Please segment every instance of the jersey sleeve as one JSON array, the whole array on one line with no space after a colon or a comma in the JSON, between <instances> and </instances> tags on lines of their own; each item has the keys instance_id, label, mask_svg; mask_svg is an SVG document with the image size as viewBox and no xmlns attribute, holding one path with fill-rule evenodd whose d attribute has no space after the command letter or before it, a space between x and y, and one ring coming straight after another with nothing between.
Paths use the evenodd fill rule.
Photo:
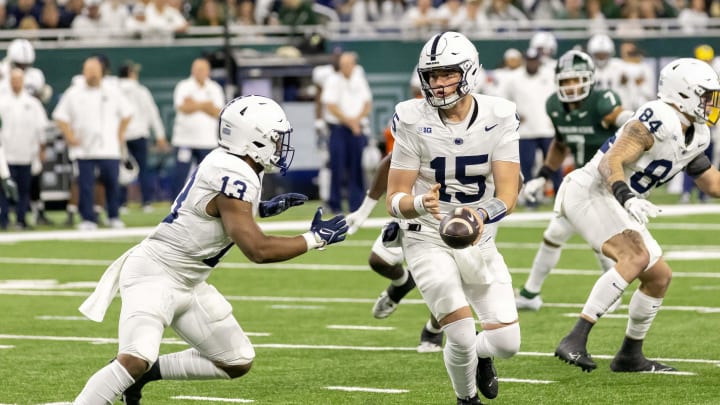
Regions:
<instances>
[{"instance_id":1,"label":"jersey sleeve","mask_svg":"<svg viewBox=\"0 0 720 405\"><path fill-rule=\"evenodd\" d=\"M410 170L416 170L420 168L420 148L416 134L412 131L412 127L402 120L396 108L391 124L391 133L394 139L394 143L391 164L391 168Z\"/></svg>"},{"instance_id":2,"label":"jersey sleeve","mask_svg":"<svg viewBox=\"0 0 720 405\"><path fill-rule=\"evenodd\" d=\"M52 114L53 119L69 123L71 119L70 114L69 98L71 97L72 91L66 91L62 96L59 101Z\"/></svg>"},{"instance_id":3,"label":"jersey sleeve","mask_svg":"<svg viewBox=\"0 0 720 405\"><path fill-rule=\"evenodd\" d=\"M500 161L519 162L519 129L520 121L519 116L515 110L514 112L505 117L501 124L501 131L502 135L492 155L492 161ZM514 103L511 108L515 108Z\"/></svg>"},{"instance_id":4,"label":"jersey sleeve","mask_svg":"<svg viewBox=\"0 0 720 405\"><path fill-rule=\"evenodd\" d=\"M327 79L326 79L321 96L322 103L327 104L337 104L339 101L339 92L335 90L338 86L337 81L337 75L333 75Z\"/></svg>"},{"instance_id":5,"label":"jersey sleeve","mask_svg":"<svg viewBox=\"0 0 720 405\"><path fill-rule=\"evenodd\" d=\"M596 106L598 118L601 119L611 113L616 107L621 106L621 100L619 96L614 91L607 89L609 90L603 90L599 97L598 97Z\"/></svg>"},{"instance_id":6,"label":"jersey sleeve","mask_svg":"<svg viewBox=\"0 0 720 405\"><path fill-rule=\"evenodd\" d=\"M186 85L186 81L182 79L175 87L173 94L173 101L175 109L179 108L183 103L185 98L187 95Z\"/></svg>"},{"instance_id":7,"label":"jersey sleeve","mask_svg":"<svg viewBox=\"0 0 720 405\"><path fill-rule=\"evenodd\" d=\"M679 120L672 107L659 100L655 100L647 103L639 107L635 112L632 119L637 120L646 127L656 140L661 141L671 138L674 133L681 133L681 128Z\"/></svg>"},{"instance_id":8,"label":"jersey sleeve","mask_svg":"<svg viewBox=\"0 0 720 405\"><path fill-rule=\"evenodd\" d=\"M260 187L260 183L255 173L251 170L249 166L243 164L242 167L234 167L239 165L232 166L218 162L209 170L204 171L203 176L204 180L211 191L224 194L226 197L241 200L256 205L259 201L261 192Z\"/></svg>"}]
</instances>

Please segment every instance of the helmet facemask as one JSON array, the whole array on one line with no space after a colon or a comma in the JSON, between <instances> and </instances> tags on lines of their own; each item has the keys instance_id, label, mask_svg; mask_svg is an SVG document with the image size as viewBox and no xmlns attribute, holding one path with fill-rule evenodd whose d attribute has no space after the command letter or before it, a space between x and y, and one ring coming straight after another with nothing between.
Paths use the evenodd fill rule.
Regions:
<instances>
[{"instance_id":1,"label":"helmet facemask","mask_svg":"<svg viewBox=\"0 0 720 405\"><path fill-rule=\"evenodd\" d=\"M434 107L445 109L451 108L464 96L470 93L471 89L468 83L467 74L468 69L472 67L472 61L469 60L454 66L442 66L430 68L418 68L418 73L420 77L422 91L428 103ZM444 74L449 74L454 73L459 74L459 81L446 84L442 86L431 87L430 78L433 73L439 73ZM442 88L446 89L452 86L456 86L455 92L448 94L445 91L441 97L436 96L435 91Z\"/></svg>"},{"instance_id":2,"label":"helmet facemask","mask_svg":"<svg viewBox=\"0 0 720 405\"><path fill-rule=\"evenodd\" d=\"M702 121L714 126L720 117L720 91L716 90L707 90L699 87L696 89L703 92L699 96L700 104L694 110L694 115L698 118L702 119Z\"/></svg>"},{"instance_id":3,"label":"helmet facemask","mask_svg":"<svg viewBox=\"0 0 720 405\"><path fill-rule=\"evenodd\" d=\"M265 165L265 170L269 172L274 172L277 167L281 175L285 175L291 164L294 157L295 150L290 143L290 138L292 131L292 127L289 131L281 132L275 131L275 152L270 159L270 165L272 166Z\"/></svg>"},{"instance_id":4,"label":"helmet facemask","mask_svg":"<svg viewBox=\"0 0 720 405\"><path fill-rule=\"evenodd\" d=\"M577 71L575 72L561 72L556 75L557 94L560 101L565 103L576 102L580 101L586 98L590 93L594 84L593 72L587 71ZM567 84L567 81L573 79L577 79L572 82L574 83Z\"/></svg>"}]
</instances>

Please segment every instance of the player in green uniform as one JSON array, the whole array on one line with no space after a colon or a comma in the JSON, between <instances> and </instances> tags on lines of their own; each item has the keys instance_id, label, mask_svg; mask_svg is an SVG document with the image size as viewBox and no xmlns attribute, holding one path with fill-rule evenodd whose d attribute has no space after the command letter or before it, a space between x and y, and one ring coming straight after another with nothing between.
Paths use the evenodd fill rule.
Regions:
<instances>
[{"instance_id":1,"label":"player in green uniform","mask_svg":"<svg viewBox=\"0 0 720 405\"><path fill-rule=\"evenodd\" d=\"M546 110L554 125L556 134L551 144L545 161L537 177L526 183L523 193L526 199L534 201L538 192L544 189L545 181L558 170L568 153L572 153L576 167L582 167L617 129L632 116L632 112L623 110L620 98L611 90L593 90L595 66L591 57L583 52L572 50L559 57L555 74L557 90L546 102ZM543 241L535 257L529 278L516 297L516 304L519 309L539 310L543 303L539 293L546 277L559 260L562 246L575 232L574 227L561 217L553 217L543 235ZM612 267L613 262L600 253L595 252L604 271Z\"/></svg>"}]
</instances>

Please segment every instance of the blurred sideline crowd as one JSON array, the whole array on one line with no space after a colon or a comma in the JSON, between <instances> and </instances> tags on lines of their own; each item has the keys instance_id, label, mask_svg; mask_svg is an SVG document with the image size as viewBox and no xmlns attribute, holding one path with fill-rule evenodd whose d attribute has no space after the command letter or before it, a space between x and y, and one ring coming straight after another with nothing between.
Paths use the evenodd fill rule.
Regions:
<instances>
[{"instance_id":1,"label":"blurred sideline crowd","mask_svg":"<svg viewBox=\"0 0 720 405\"><path fill-rule=\"evenodd\" d=\"M226 0L0 0L0 27L14 29L72 29L76 35L88 39L100 39L115 36L140 35L169 35L186 33L190 26L221 26L225 24L238 27L259 26L294 26L323 24L327 22L347 22L356 30L369 30L368 21L400 28L420 28L449 29L471 34L488 30L488 22L516 24L531 20L589 20L591 32L607 31L607 20L624 20L615 28L618 36L642 35L645 28L637 21L649 19L677 19L677 27L688 33L704 31L709 18L720 17L720 0L455 0Z\"/></svg>"},{"instance_id":2,"label":"blurred sideline crowd","mask_svg":"<svg viewBox=\"0 0 720 405\"><path fill-rule=\"evenodd\" d=\"M0 229L25 230L37 225L54 225L45 214L45 204L41 198L43 168L49 154L66 153L72 168L70 194L64 223L55 225L90 230L103 226L122 228L124 224L121 217L129 199L138 201L146 212L152 212L154 201L171 199L180 194L192 168L217 146L217 119L226 100L222 87L210 78L210 63L204 58L195 59L189 69L190 75L176 84L173 95L175 115L171 130L166 131L151 93L142 83L140 66L129 60L113 72L104 56L91 56L84 61L82 69L61 92L58 104L48 114L45 104L53 92L45 82L43 72L33 66L35 54L32 44L24 39L15 39L9 46L5 57L0 63L0 119L2 123L0 143L9 171L4 174L0 164ZM361 206L371 175L383 154L391 153L393 141L388 128L382 140L372 135L368 119L372 109L373 96L363 68L354 52L335 51L331 63L314 67L312 75L312 85L315 98L315 141L320 167L317 179L319 197L332 213L353 212ZM493 69L483 68L476 92L504 97L516 103L521 122L520 157L524 179L532 179L541 166L555 132L552 122L545 112L545 102L555 91L556 39L552 33L541 30L533 36L526 49L506 49L501 65ZM656 96L655 65L647 62L643 50L631 41L615 41L605 34L595 34L587 41L578 42L576 46L591 55L596 65L594 88L613 90L620 98L624 109L633 110ZM152 176L148 161L157 154L172 155L175 163L169 170L168 193L160 193L156 176ZM709 44L697 44L693 56L710 64L720 72L720 59ZM564 174L573 169L575 163L570 157L547 185L546 196L551 198ZM674 183L682 202L690 202L693 183L689 178ZM713 142L706 152L716 166L720 155L715 150L720 144L718 129L712 128ZM408 73L411 92L421 98L419 76L413 71ZM51 133L60 134L60 146L47 138ZM523 202L531 209L540 202ZM706 201L701 193L696 200Z\"/></svg>"}]
</instances>

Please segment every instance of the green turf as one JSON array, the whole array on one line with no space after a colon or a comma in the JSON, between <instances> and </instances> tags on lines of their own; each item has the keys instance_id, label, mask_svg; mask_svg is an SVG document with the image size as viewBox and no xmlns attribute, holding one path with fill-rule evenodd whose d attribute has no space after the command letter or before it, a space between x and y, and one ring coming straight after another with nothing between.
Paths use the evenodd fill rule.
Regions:
<instances>
[{"instance_id":1,"label":"green turf","mask_svg":"<svg viewBox=\"0 0 720 405\"><path fill-rule=\"evenodd\" d=\"M251 337L258 355L249 375L234 381L156 382L145 388L145 404L190 404L198 401L172 399L173 395L249 399L261 404L452 404L455 398L440 353L421 354L408 350L373 351L284 348L270 348L268 344L414 348L428 313L416 292L387 320L375 320L369 312L374 299L387 283L369 270L344 271L288 269L281 265L267 268L230 268L247 262L238 250L232 251L208 280L231 299L235 314L247 332L271 334ZM589 275L550 275L542 293L545 302L579 304L568 308L548 306L536 313L521 312L522 354L496 363L501 378L554 381L548 384L501 382L501 393L492 404L720 404L720 294L720 277L681 277L679 273L702 272L720 275L719 260L668 261L676 273L664 306L709 307L716 311L662 309L644 345L647 356L656 358L712 360L708 362L669 362L680 370L696 374L689 376L610 373L609 359L597 358L598 370L588 374L548 356L575 321L564 314L578 312L596 278ZM77 308L91 288L68 285L36 290L49 295L25 295L0 286L0 335L0 344L14 347L0 349L0 404L35 404L73 400L89 376L115 355L116 344L97 344L86 341L48 340L52 337L115 338L120 301L115 300L103 324L79 320L39 320L43 316L69 317L80 315ZM52 241L0 244L0 259L22 258L112 261L140 238L105 241ZM106 267L102 264L19 264L6 261L0 262L0 284L8 280L56 280L61 283L95 282ZM543 229L543 222L502 226L498 239L507 263L513 270L514 286L522 286L535 253L534 247L511 247L511 243L539 244ZM693 215L656 219L650 229L662 246L673 246L667 251L682 251L684 246L703 245L720 251L715 230L652 228L664 224L716 224L719 215ZM325 252L314 252L290 262L294 264L363 266L378 229L362 229L344 245L331 246ZM602 318L591 334L589 349L595 355L613 355L621 343L626 324L626 319ZM559 268L592 270L598 267L590 250L572 249L564 251ZM132 226L151 226L164 216L168 205L158 205L156 212L147 215L134 206L124 220ZM409 390L400 394L330 391L328 385ZM273 220L310 220L317 202L293 210ZM393 326L392 331L329 329L328 325ZM181 344L162 344L162 353L185 349ZM336 298L339 302L321 302L310 298ZM633 284L624 298L625 305L637 285ZM53 219L63 220L63 213L53 213ZM381 207L377 207L374 216L383 215ZM583 244L576 237L569 244ZM272 297L296 297L283 301ZM165 337L177 339L171 330ZM302 306L289 309L275 305Z\"/></svg>"}]
</instances>

